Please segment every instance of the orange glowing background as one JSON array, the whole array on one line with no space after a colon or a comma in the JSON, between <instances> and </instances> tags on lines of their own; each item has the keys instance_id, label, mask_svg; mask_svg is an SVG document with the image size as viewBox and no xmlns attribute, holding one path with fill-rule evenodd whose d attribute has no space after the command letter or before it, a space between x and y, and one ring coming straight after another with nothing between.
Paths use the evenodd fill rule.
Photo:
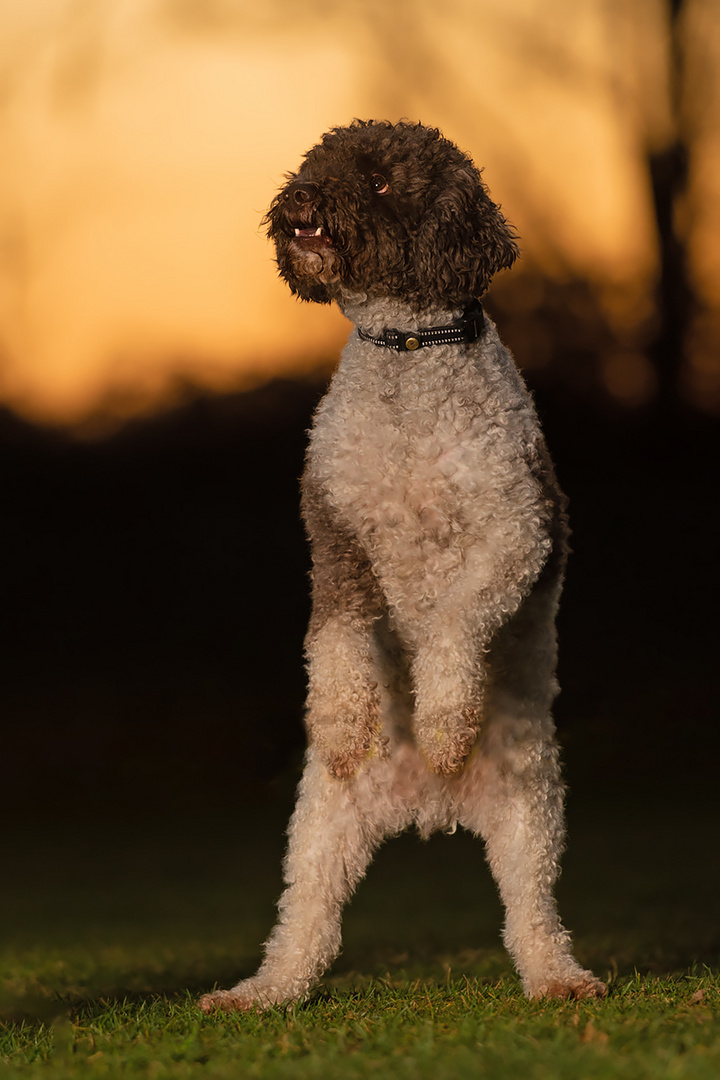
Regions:
<instances>
[{"instance_id":1,"label":"orange glowing background","mask_svg":"<svg viewBox=\"0 0 720 1080\"><path fill-rule=\"evenodd\" d=\"M720 53L720 6L713 0L686 0L679 30L688 61L682 101L673 103L667 12L662 0L418 0L303 0L264 0L32 0L3 0L0 27L0 402L33 419L74 424L100 410L122 416L168 404L184 383L222 392L274 375L296 373L336 353L348 330L339 311L298 304L276 279L271 250L260 229L261 217L284 175L326 128L357 116L420 120L439 127L484 166L489 187L521 234L525 261L553 280L588 281L619 340L632 340L632 326L646 320L658 274L658 247L646 157L672 141L677 108L691 116L692 155L686 205L679 208L677 227L690 255L690 276L700 312L687 358L686 391L702 403L720 378L720 213L716 193L720 146L715 114ZM629 347L626 361L606 364L606 388L620 397L652 385L647 359Z\"/></svg>"}]
</instances>

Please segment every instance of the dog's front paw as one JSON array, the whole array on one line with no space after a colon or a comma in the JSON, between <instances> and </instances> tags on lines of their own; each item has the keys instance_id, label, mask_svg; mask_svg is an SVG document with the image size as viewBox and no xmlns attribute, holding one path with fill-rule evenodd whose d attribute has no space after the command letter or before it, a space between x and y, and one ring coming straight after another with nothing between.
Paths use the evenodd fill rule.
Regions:
<instances>
[{"instance_id":1,"label":"dog's front paw","mask_svg":"<svg viewBox=\"0 0 720 1080\"><path fill-rule=\"evenodd\" d=\"M428 716L415 723L415 736L417 744L430 769L437 774L446 777L457 775L461 771L476 740L479 724L479 711L473 708L467 708L459 714L437 714Z\"/></svg>"},{"instance_id":2,"label":"dog's front paw","mask_svg":"<svg viewBox=\"0 0 720 1080\"><path fill-rule=\"evenodd\" d=\"M378 748L378 725L369 719L360 720L354 716L344 720L339 719L328 722L315 722L310 725L310 738L328 772L336 779L347 780L354 776L364 761Z\"/></svg>"}]
</instances>

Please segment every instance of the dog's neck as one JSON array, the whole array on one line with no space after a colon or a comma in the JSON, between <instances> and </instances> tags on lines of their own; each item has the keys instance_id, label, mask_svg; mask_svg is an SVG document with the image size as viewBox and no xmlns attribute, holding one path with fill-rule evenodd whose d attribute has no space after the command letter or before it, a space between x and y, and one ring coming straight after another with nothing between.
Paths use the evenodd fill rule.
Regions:
<instances>
[{"instance_id":1,"label":"dog's neck","mask_svg":"<svg viewBox=\"0 0 720 1080\"><path fill-rule=\"evenodd\" d=\"M445 326L462 315L463 307L452 308L430 302L420 311L400 300L388 298L370 298L363 294L342 297L338 304L346 317L369 334L379 334L390 328L398 328L405 331L410 331L433 326Z\"/></svg>"}]
</instances>

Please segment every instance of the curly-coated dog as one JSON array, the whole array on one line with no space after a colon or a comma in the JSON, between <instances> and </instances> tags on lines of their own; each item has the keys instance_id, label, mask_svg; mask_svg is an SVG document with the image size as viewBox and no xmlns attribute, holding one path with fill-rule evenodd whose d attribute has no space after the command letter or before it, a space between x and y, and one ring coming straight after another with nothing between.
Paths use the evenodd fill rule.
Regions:
<instances>
[{"instance_id":1,"label":"curly-coated dog","mask_svg":"<svg viewBox=\"0 0 720 1080\"><path fill-rule=\"evenodd\" d=\"M550 708L557 690L555 617L566 555L565 506L529 395L507 349L478 302L496 271L510 266L518 255L514 236L470 159L437 132L416 123L357 122L324 135L273 202L266 218L281 275L299 298L337 304L355 325L337 371L314 419L302 485L302 509L312 548L312 614L307 636L309 752L290 829L279 918L256 976L201 999L202 1009L246 1010L305 997L340 949L341 911L382 841L414 824L423 835L461 825L482 837L506 911L504 938L529 997L600 997L605 985L575 961L552 894L563 841L563 793Z\"/></svg>"}]
</instances>

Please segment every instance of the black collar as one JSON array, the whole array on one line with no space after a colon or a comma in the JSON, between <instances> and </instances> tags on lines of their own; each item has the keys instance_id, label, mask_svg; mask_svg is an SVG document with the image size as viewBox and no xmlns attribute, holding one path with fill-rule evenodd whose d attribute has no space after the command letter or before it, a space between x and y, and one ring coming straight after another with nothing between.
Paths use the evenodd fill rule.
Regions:
<instances>
[{"instance_id":1,"label":"black collar","mask_svg":"<svg viewBox=\"0 0 720 1080\"><path fill-rule=\"evenodd\" d=\"M424 328L407 332L394 328L385 330L378 336L373 336L358 327L359 337L378 346L390 348L400 351L412 351L426 346L463 343L468 344L477 340L485 328L485 319L483 309L479 301L475 300L465 309L462 315L451 323L444 326Z\"/></svg>"}]
</instances>

